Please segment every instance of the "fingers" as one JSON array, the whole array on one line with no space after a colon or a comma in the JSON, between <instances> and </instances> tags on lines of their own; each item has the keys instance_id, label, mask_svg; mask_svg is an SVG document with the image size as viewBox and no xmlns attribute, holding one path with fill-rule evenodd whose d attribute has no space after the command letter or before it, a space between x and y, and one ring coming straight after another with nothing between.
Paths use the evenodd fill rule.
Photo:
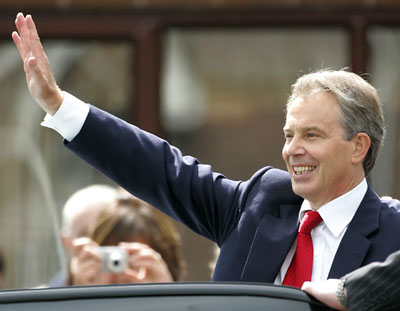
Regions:
<instances>
[{"instance_id":1,"label":"fingers","mask_svg":"<svg viewBox=\"0 0 400 311\"><path fill-rule=\"evenodd\" d=\"M12 33L12 38L16 46L24 65L24 70L27 75L28 84L31 78L28 64L29 52L26 47L22 38L21 34L25 32L26 27L25 26L25 19L22 13L18 13L16 19L15 23L18 31L19 32L15 31Z\"/></svg>"},{"instance_id":2,"label":"fingers","mask_svg":"<svg viewBox=\"0 0 400 311\"><path fill-rule=\"evenodd\" d=\"M17 30L12 33L12 38L18 50L22 60L24 64L24 70L28 76L27 75L28 84L31 77L31 69L33 69L37 75L36 80L40 82L44 85L42 77L42 72L39 72L38 61L40 61L44 54L44 59L48 62L47 58L44 53L43 48L40 42L32 17L29 15L25 18L22 13L18 13L15 22ZM37 60L29 60L32 56ZM33 45L35 52L31 49Z\"/></svg>"},{"instance_id":3,"label":"fingers","mask_svg":"<svg viewBox=\"0 0 400 311\"><path fill-rule=\"evenodd\" d=\"M97 243L96 243L90 239L85 237L81 238L77 238L72 241L72 252L73 256L77 256L82 253L82 251L85 247L86 249L86 250L98 247Z\"/></svg>"},{"instance_id":4,"label":"fingers","mask_svg":"<svg viewBox=\"0 0 400 311\"><path fill-rule=\"evenodd\" d=\"M33 56L40 62L40 66L44 68L50 67L47 57L45 53L39 36L37 31L36 26L31 15L27 15L26 19L26 23L29 35L29 43L31 50Z\"/></svg>"},{"instance_id":5,"label":"fingers","mask_svg":"<svg viewBox=\"0 0 400 311\"><path fill-rule=\"evenodd\" d=\"M172 282L173 278L169 270L168 266L160 254L146 244L138 243L120 243L119 246L127 249L129 256L129 265L130 269L126 273L131 279L135 279L134 282L136 283L161 282Z\"/></svg>"},{"instance_id":6,"label":"fingers","mask_svg":"<svg viewBox=\"0 0 400 311\"><path fill-rule=\"evenodd\" d=\"M131 269L127 269L126 271L115 276L114 282L118 284L140 283L146 283L146 273L145 269L141 269L137 271Z\"/></svg>"},{"instance_id":7,"label":"fingers","mask_svg":"<svg viewBox=\"0 0 400 311\"><path fill-rule=\"evenodd\" d=\"M17 28L18 33L22 43L22 46L24 50L24 60L28 57L30 56L31 52L30 37L29 30L28 30L26 18L24 17L22 13L18 13L17 16L15 23Z\"/></svg>"},{"instance_id":8,"label":"fingers","mask_svg":"<svg viewBox=\"0 0 400 311\"><path fill-rule=\"evenodd\" d=\"M18 33L15 30L12 34L12 38L17 48L21 58L24 63L25 61L25 60L27 57L24 46L23 45L22 40Z\"/></svg>"},{"instance_id":9,"label":"fingers","mask_svg":"<svg viewBox=\"0 0 400 311\"><path fill-rule=\"evenodd\" d=\"M35 57L40 64L38 65L44 69L50 66L46 54L45 54L37 31L36 26L31 15L24 17L22 13L18 13L16 21L16 24L18 32L13 32L12 37L24 62L31 56Z\"/></svg>"},{"instance_id":10,"label":"fingers","mask_svg":"<svg viewBox=\"0 0 400 311\"><path fill-rule=\"evenodd\" d=\"M15 24L16 24L17 30L20 34L22 33L22 29L23 25L25 22L25 18L23 14L24 13L19 12L16 17Z\"/></svg>"},{"instance_id":11,"label":"fingers","mask_svg":"<svg viewBox=\"0 0 400 311\"><path fill-rule=\"evenodd\" d=\"M125 248L128 252L128 253L133 255L134 254L139 252L143 250L150 250L154 252L156 252L146 244L137 242L122 242L117 245L120 247Z\"/></svg>"},{"instance_id":12,"label":"fingers","mask_svg":"<svg viewBox=\"0 0 400 311\"><path fill-rule=\"evenodd\" d=\"M34 21L30 15L25 16L21 13L18 13L15 22L17 30L12 33L12 37L15 44L23 61L28 86L30 93L34 99L44 111L52 115L56 113L64 100L64 96L61 90L57 85L52 73L49 61L41 43Z\"/></svg>"},{"instance_id":13,"label":"fingers","mask_svg":"<svg viewBox=\"0 0 400 311\"><path fill-rule=\"evenodd\" d=\"M302 290L312 295L314 294L314 290L315 288L313 283L309 282L305 281L307 282L304 282L301 288L301 290Z\"/></svg>"},{"instance_id":14,"label":"fingers","mask_svg":"<svg viewBox=\"0 0 400 311\"><path fill-rule=\"evenodd\" d=\"M73 254L70 267L72 277L74 285L90 285L103 283L100 278L102 265L100 256L97 250L97 244L91 240L87 238L79 238L72 241L73 246L72 250Z\"/></svg>"},{"instance_id":15,"label":"fingers","mask_svg":"<svg viewBox=\"0 0 400 311\"><path fill-rule=\"evenodd\" d=\"M162 260L162 256L157 252L153 249L147 245L142 243L132 242L134 243L120 243L119 246L126 249L129 255L130 261L134 265L135 265L137 261L135 260L139 259L143 260L160 261Z\"/></svg>"},{"instance_id":16,"label":"fingers","mask_svg":"<svg viewBox=\"0 0 400 311\"><path fill-rule=\"evenodd\" d=\"M302 287L302 290L313 296L320 301L338 310L348 310L340 304L337 298L336 294L338 283L341 281L337 279L329 279L324 281L312 282L305 282Z\"/></svg>"},{"instance_id":17,"label":"fingers","mask_svg":"<svg viewBox=\"0 0 400 311\"><path fill-rule=\"evenodd\" d=\"M27 28L29 32L29 38L32 43L36 41L40 42L40 39L37 31L36 26L31 15L27 15L26 20L25 18Z\"/></svg>"}]
</instances>

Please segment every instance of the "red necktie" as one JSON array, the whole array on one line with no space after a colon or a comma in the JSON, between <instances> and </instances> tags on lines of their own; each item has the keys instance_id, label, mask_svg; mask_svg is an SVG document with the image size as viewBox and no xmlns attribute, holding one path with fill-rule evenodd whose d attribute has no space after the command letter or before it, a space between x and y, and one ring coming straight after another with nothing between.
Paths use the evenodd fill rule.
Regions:
<instances>
[{"instance_id":1,"label":"red necktie","mask_svg":"<svg viewBox=\"0 0 400 311\"><path fill-rule=\"evenodd\" d=\"M311 232L315 226L319 224L322 220L322 219L318 212L312 211L307 211L302 220L300 225L298 234L297 239L297 244L295 253L291 263L283 281L283 285L293 286L296 287L301 288L301 287L305 281L310 281L311 279L313 263L313 247L311 235Z\"/></svg>"}]
</instances>

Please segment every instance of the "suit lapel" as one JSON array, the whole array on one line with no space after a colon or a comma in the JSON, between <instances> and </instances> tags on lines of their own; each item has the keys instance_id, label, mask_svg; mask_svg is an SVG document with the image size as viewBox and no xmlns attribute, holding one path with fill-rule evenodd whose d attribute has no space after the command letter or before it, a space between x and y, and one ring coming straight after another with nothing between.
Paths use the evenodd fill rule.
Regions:
<instances>
[{"instance_id":1,"label":"suit lapel","mask_svg":"<svg viewBox=\"0 0 400 311\"><path fill-rule=\"evenodd\" d=\"M367 253L371 245L371 241L367 238L370 234L379 228L379 221L381 201L369 186L367 192L356 213L349 225L345 234L340 244L336 254L328 278L339 278L348 273L362 266Z\"/></svg>"},{"instance_id":2,"label":"suit lapel","mask_svg":"<svg viewBox=\"0 0 400 311\"><path fill-rule=\"evenodd\" d=\"M258 282L268 282L272 283L275 279L287 254L297 235L297 225L299 206L289 205L281 205L279 210L281 218L275 217L266 213L259 224L251 245L250 251L245 264L241 278L241 281Z\"/></svg>"},{"instance_id":3,"label":"suit lapel","mask_svg":"<svg viewBox=\"0 0 400 311\"><path fill-rule=\"evenodd\" d=\"M348 273L362 266L363 261L370 247L371 243L368 239L363 236L351 226L349 226L340 244L331 267L331 269L328 278L339 278Z\"/></svg>"}]
</instances>

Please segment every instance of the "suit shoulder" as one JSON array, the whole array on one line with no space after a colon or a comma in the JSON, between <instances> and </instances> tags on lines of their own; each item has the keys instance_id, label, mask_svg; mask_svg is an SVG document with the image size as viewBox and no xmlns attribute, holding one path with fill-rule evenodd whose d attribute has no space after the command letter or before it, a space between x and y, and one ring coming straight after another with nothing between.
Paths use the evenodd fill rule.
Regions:
<instances>
[{"instance_id":1,"label":"suit shoulder","mask_svg":"<svg viewBox=\"0 0 400 311\"><path fill-rule=\"evenodd\" d=\"M300 197L293 193L291 182L289 174L285 171L271 167L264 167L255 173L248 182L249 191L249 195L252 196L262 197L266 196L270 199L273 199L281 201L295 201L302 200Z\"/></svg>"},{"instance_id":2,"label":"suit shoulder","mask_svg":"<svg viewBox=\"0 0 400 311\"><path fill-rule=\"evenodd\" d=\"M259 179L260 182L267 183L275 183L278 185L287 185L291 183L289 173L283 170L271 167L272 166L267 166L257 171L251 178L252 179Z\"/></svg>"},{"instance_id":3,"label":"suit shoulder","mask_svg":"<svg viewBox=\"0 0 400 311\"><path fill-rule=\"evenodd\" d=\"M263 187L264 191L289 190L292 192L291 182L289 173L280 169L275 168L271 167L267 167L260 170L253 176L260 175L259 182Z\"/></svg>"},{"instance_id":4,"label":"suit shoulder","mask_svg":"<svg viewBox=\"0 0 400 311\"><path fill-rule=\"evenodd\" d=\"M381 201L385 207L386 206L391 212L400 212L400 201L392 198L390 197L381 197Z\"/></svg>"},{"instance_id":5,"label":"suit shoulder","mask_svg":"<svg viewBox=\"0 0 400 311\"><path fill-rule=\"evenodd\" d=\"M392 202L388 202L382 201L381 208L381 223L383 222L392 223L394 226L396 223L396 228L398 228L400 233L400 226L398 226L400 219L400 203Z\"/></svg>"}]
</instances>

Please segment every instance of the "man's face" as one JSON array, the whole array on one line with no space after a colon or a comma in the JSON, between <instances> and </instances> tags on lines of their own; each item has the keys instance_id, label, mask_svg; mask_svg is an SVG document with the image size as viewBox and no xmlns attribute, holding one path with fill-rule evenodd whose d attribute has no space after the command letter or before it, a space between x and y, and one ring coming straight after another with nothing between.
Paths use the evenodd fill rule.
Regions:
<instances>
[{"instance_id":1,"label":"man's face","mask_svg":"<svg viewBox=\"0 0 400 311\"><path fill-rule=\"evenodd\" d=\"M353 140L348 141L344 140L344 131L339 122L340 107L333 95L326 92L321 92L306 98L296 98L288 110L284 130L286 141L282 151L282 155L291 177L293 191L300 196L310 201L313 208L317 208L336 198L350 190L360 182L360 168L352 164L352 154L355 147Z\"/></svg>"}]
</instances>

